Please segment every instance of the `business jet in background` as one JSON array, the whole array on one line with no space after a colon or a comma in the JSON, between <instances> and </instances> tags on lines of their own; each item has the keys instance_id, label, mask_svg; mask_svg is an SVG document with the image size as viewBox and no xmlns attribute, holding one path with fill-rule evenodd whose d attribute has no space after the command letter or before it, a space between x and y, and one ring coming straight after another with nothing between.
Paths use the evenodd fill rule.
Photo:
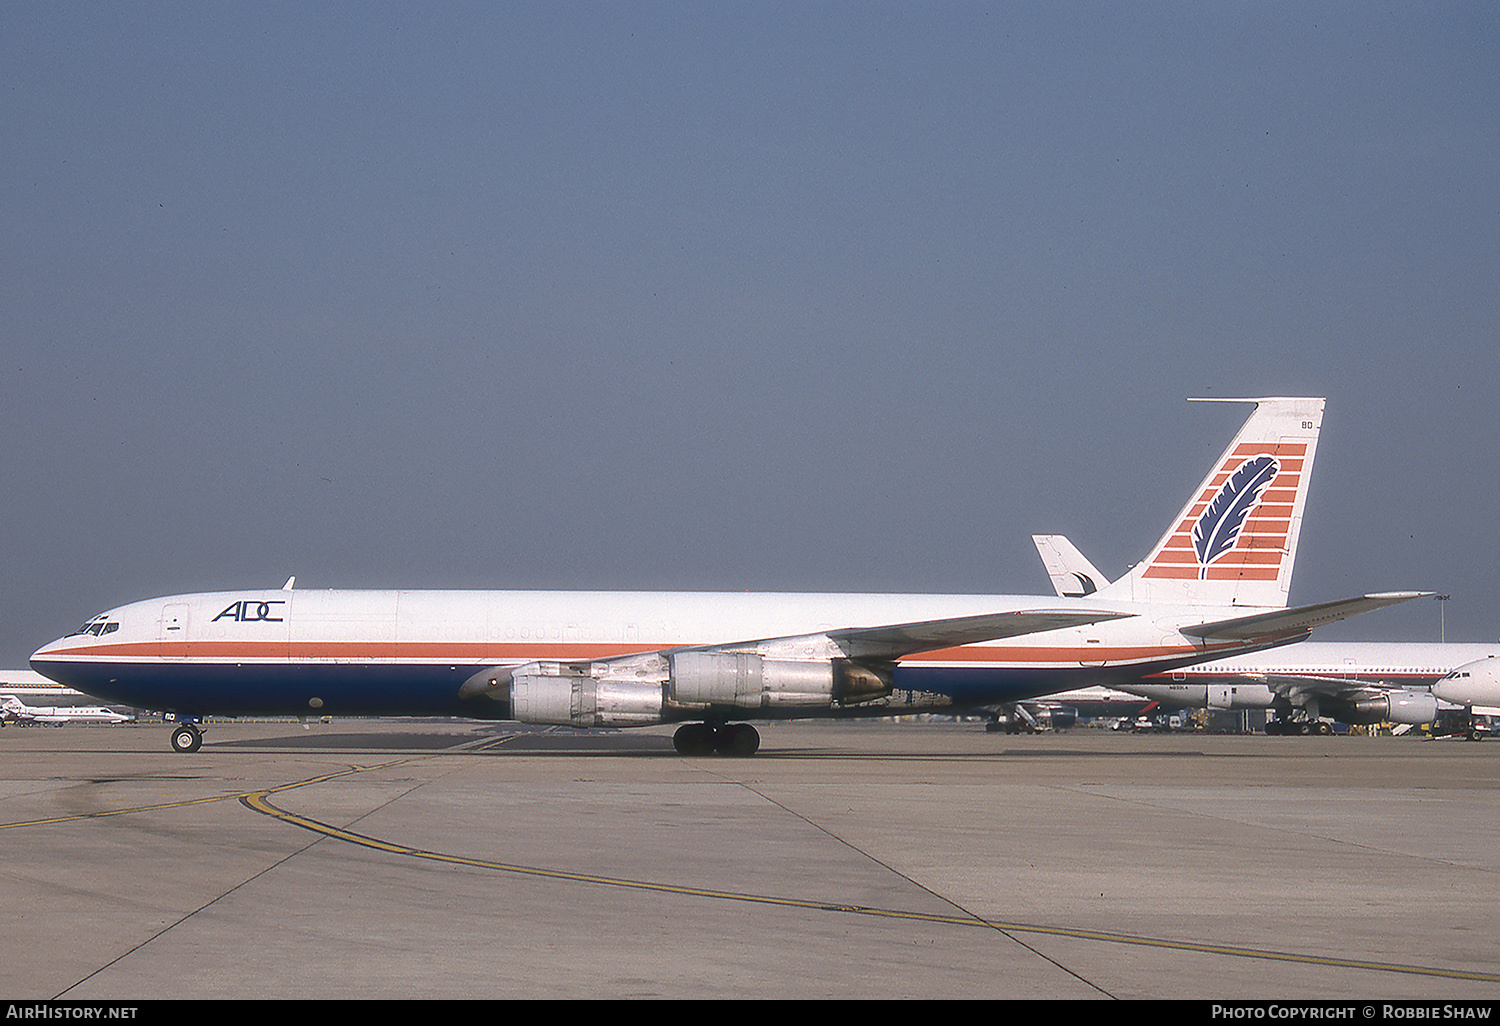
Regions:
<instances>
[{"instance_id":1,"label":"business jet in background","mask_svg":"<svg viewBox=\"0 0 1500 1026\"><path fill-rule=\"evenodd\" d=\"M1128 576L1083 598L981 595L375 591L252 589L151 599L111 609L34 653L30 665L40 673L107 701L174 714L173 748L190 753L202 744L197 722L209 715L442 715L588 727L633 727L677 722L674 745L683 754L753 755L760 735L748 721L955 711L1087 686L1132 680L1200 661L1299 641L1319 625L1412 598L1417 592L1386 593L1287 609L1286 596L1322 414L1323 399L1257 398L1252 414L1149 556Z\"/></svg>"},{"instance_id":2,"label":"business jet in background","mask_svg":"<svg viewBox=\"0 0 1500 1026\"><path fill-rule=\"evenodd\" d=\"M1164 708L1193 708L1228 711L1265 710L1276 716L1265 726L1268 734L1331 734L1331 720L1353 724L1392 723L1414 725L1434 722L1442 711L1462 712L1468 717L1467 733L1477 738L1474 716L1485 719L1500 709L1500 644L1361 642L1308 642L1293 647L1232 656L1184 666L1114 685L1117 692L1160 703ZM1032 537L1058 596L1088 597L1108 591L1111 583L1065 536L1038 534ZM1023 710L999 717L1002 723L1014 722ZM1067 705L1068 696L1058 695L1053 702Z\"/></svg>"},{"instance_id":3,"label":"business jet in background","mask_svg":"<svg viewBox=\"0 0 1500 1026\"><path fill-rule=\"evenodd\" d=\"M115 723L134 722L137 717L98 706L28 706L13 694L0 695L0 718L7 722L54 725L66 723Z\"/></svg>"}]
</instances>

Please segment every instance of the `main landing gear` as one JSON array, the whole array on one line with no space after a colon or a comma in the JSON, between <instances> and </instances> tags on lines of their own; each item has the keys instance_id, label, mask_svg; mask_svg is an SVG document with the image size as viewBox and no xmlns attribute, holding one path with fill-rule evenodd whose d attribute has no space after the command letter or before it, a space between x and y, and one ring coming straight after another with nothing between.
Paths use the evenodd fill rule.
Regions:
<instances>
[{"instance_id":1,"label":"main landing gear","mask_svg":"<svg viewBox=\"0 0 1500 1026\"><path fill-rule=\"evenodd\" d=\"M691 756L720 755L734 757L746 757L754 755L758 749L760 741L758 731L751 725L742 723L734 724L689 723L679 727L673 738L674 747L679 754Z\"/></svg>"},{"instance_id":2,"label":"main landing gear","mask_svg":"<svg viewBox=\"0 0 1500 1026\"><path fill-rule=\"evenodd\" d=\"M1334 733L1332 725L1324 721L1308 721L1283 719L1269 721L1266 725L1265 730L1266 735L1319 735L1326 736Z\"/></svg>"},{"instance_id":3,"label":"main landing gear","mask_svg":"<svg viewBox=\"0 0 1500 1026\"><path fill-rule=\"evenodd\" d=\"M171 746L177 752L186 754L198 751L202 743L202 735L197 725L191 722L182 722L171 733Z\"/></svg>"}]
</instances>

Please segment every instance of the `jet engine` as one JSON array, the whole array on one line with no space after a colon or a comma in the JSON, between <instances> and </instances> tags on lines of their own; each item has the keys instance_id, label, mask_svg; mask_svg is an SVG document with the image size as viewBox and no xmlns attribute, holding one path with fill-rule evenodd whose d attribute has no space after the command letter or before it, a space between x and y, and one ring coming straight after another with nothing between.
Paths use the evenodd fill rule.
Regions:
<instances>
[{"instance_id":1,"label":"jet engine","mask_svg":"<svg viewBox=\"0 0 1500 1026\"><path fill-rule=\"evenodd\" d=\"M1359 698L1348 701L1334 701L1324 697L1320 703L1320 713L1346 723L1369 724L1384 722L1415 724L1431 722L1437 716L1437 701L1431 693L1400 690L1394 690L1381 695Z\"/></svg>"},{"instance_id":2,"label":"jet engine","mask_svg":"<svg viewBox=\"0 0 1500 1026\"><path fill-rule=\"evenodd\" d=\"M511 718L521 722L585 727L642 726L673 720L719 717L736 718L797 710L827 709L879 699L892 691L892 665L843 659L797 660L767 658L759 654L710 650L651 654L593 663L542 661L480 673L466 683L460 694L509 700Z\"/></svg>"},{"instance_id":3,"label":"jet engine","mask_svg":"<svg viewBox=\"0 0 1500 1026\"><path fill-rule=\"evenodd\" d=\"M1221 710L1267 709L1275 705L1278 696L1267 685L1258 683L1210 684L1205 689L1205 703L1207 708Z\"/></svg>"},{"instance_id":4,"label":"jet engine","mask_svg":"<svg viewBox=\"0 0 1500 1026\"><path fill-rule=\"evenodd\" d=\"M774 709L782 707L826 707L864 702L891 693L891 668L864 664L847 659L801 661L766 658L757 653L710 651L686 651L669 655L668 703L677 709L692 710L726 707L736 709Z\"/></svg>"}]
</instances>

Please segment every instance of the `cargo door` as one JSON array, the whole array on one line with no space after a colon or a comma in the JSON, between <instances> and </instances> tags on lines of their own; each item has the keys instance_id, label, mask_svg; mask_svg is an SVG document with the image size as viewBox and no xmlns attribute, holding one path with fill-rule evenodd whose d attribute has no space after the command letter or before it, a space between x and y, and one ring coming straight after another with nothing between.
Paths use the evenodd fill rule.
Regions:
<instances>
[{"instance_id":1,"label":"cargo door","mask_svg":"<svg viewBox=\"0 0 1500 1026\"><path fill-rule=\"evenodd\" d=\"M160 653L164 658L182 659L186 657L190 622L189 605L185 603L166 603L163 608L159 630Z\"/></svg>"}]
</instances>

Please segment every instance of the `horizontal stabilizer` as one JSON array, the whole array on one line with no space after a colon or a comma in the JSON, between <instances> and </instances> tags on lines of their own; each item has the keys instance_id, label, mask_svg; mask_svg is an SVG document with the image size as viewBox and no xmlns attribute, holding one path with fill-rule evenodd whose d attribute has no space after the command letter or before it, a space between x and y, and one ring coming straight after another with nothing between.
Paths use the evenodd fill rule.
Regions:
<instances>
[{"instance_id":1,"label":"horizontal stabilizer","mask_svg":"<svg viewBox=\"0 0 1500 1026\"><path fill-rule=\"evenodd\" d=\"M1064 535L1033 535L1032 538L1052 582L1055 591L1060 597L1081 598L1093 593L1111 583Z\"/></svg>"},{"instance_id":2,"label":"horizontal stabilizer","mask_svg":"<svg viewBox=\"0 0 1500 1026\"><path fill-rule=\"evenodd\" d=\"M1303 633L1321 625L1431 594L1427 592L1393 592L1373 594L1331 602L1271 611L1179 628L1182 634L1203 638L1245 640Z\"/></svg>"},{"instance_id":3,"label":"horizontal stabilizer","mask_svg":"<svg viewBox=\"0 0 1500 1026\"><path fill-rule=\"evenodd\" d=\"M852 628L829 631L827 636L857 657L892 659L920 652L972 644L1128 617L1136 614L1097 610L1024 610L868 628Z\"/></svg>"}]
</instances>

